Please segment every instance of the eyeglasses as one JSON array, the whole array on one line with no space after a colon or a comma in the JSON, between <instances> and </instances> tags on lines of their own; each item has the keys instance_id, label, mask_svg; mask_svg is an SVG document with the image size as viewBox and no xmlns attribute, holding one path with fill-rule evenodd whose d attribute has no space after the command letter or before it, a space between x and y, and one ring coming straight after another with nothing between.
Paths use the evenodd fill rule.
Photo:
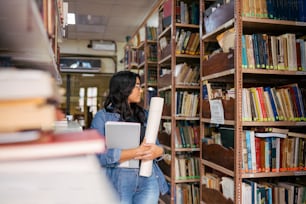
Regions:
<instances>
[{"instance_id":1,"label":"eyeglasses","mask_svg":"<svg viewBox=\"0 0 306 204\"><path fill-rule=\"evenodd\" d=\"M135 84L135 88L137 88L139 90L143 89L142 88L140 84Z\"/></svg>"}]
</instances>

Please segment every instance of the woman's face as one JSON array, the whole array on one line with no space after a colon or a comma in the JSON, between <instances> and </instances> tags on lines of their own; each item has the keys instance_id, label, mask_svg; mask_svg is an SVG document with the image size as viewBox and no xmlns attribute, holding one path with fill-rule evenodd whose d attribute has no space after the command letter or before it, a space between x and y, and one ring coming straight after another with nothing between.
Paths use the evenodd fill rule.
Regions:
<instances>
[{"instance_id":1,"label":"woman's face","mask_svg":"<svg viewBox=\"0 0 306 204\"><path fill-rule=\"evenodd\" d=\"M137 76L136 81L136 82L135 86L132 91L128 98L128 103L139 103L141 100L141 96L143 91L141 87L140 80Z\"/></svg>"}]
</instances>

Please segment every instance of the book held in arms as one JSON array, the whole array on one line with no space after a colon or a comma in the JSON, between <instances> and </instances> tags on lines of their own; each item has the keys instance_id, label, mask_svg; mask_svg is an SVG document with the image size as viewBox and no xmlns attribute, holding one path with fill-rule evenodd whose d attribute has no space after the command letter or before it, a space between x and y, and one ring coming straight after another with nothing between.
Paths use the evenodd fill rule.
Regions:
<instances>
[{"instance_id":1,"label":"book held in arms","mask_svg":"<svg viewBox=\"0 0 306 204\"><path fill-rule=\"evenodd\" d=\"M107 148L115 148L126 149L135 148L139 146L140 142L140 123L131 122L111 121L107 121L105 125L105 136L106 144ZM134 160L129 160L120 164L119 167L126 168L139 168L139 160L136 160L132 159Z\"/></svg>"}]
</instances>

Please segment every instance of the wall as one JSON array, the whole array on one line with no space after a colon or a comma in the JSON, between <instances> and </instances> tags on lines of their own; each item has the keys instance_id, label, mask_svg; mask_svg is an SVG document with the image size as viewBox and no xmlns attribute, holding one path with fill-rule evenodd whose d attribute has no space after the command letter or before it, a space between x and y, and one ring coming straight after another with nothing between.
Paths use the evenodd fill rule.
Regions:
<instances>
[{"instance_id":1,"label":"wall","mask_svg":"<svg viewBox=\"0 0 306 204\"><path fill-rule=\"evenodd\" d=\"M89 43L89 40L64 40L60 45L60 53L63 54L67 54L71 55L75 54L76 55L88 55L100 57L103 59L102 62L102 70L103 72L110 73L114 72L117 63L117 71L125 69L122 63L120 63L120 61L124 56L124 47L125 43L123 42L117 42L117 53L110 52L104 51L97 51L87 47ZM108 57L116 56L117 54L116 61L116 65L114 62L111 58L105 58Z\"/></svg>"}]
</instances>

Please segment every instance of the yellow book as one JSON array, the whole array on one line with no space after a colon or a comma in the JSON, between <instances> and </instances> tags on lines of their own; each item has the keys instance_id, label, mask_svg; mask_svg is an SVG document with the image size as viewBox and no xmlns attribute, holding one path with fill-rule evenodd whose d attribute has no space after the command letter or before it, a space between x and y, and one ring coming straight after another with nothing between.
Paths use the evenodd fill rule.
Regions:
<instances>
[{"instance_id":1,"label":"yellow book","mask_svg":"<svg viewBox=\"0 0 306 204\"><path fill-rule=\"evenodd\" d=\"M23 100L17 101L17 100L10 102L6 101L4 102L0 102L0 132L8 132L26 130L40 129L45 130L51 130L54 128L54 124L56 119L56 107L51 104L47 104L41 99L35 99L31 100Z\"/></svg>"},{"instance_id":2,"label":"yellow book","mask_svg":"<svg viewBox=\"0 0 306 204\"><path fill-rule=\"evenodd\" d=\"M263 121L263 116L261 107L259 98L258 93L255 87L251 87L253 88L250 88L250 91L252 95L252 99L254 103L255 107L255 111L257 116L255 121Z\"/></svg>"}]
</instances>

